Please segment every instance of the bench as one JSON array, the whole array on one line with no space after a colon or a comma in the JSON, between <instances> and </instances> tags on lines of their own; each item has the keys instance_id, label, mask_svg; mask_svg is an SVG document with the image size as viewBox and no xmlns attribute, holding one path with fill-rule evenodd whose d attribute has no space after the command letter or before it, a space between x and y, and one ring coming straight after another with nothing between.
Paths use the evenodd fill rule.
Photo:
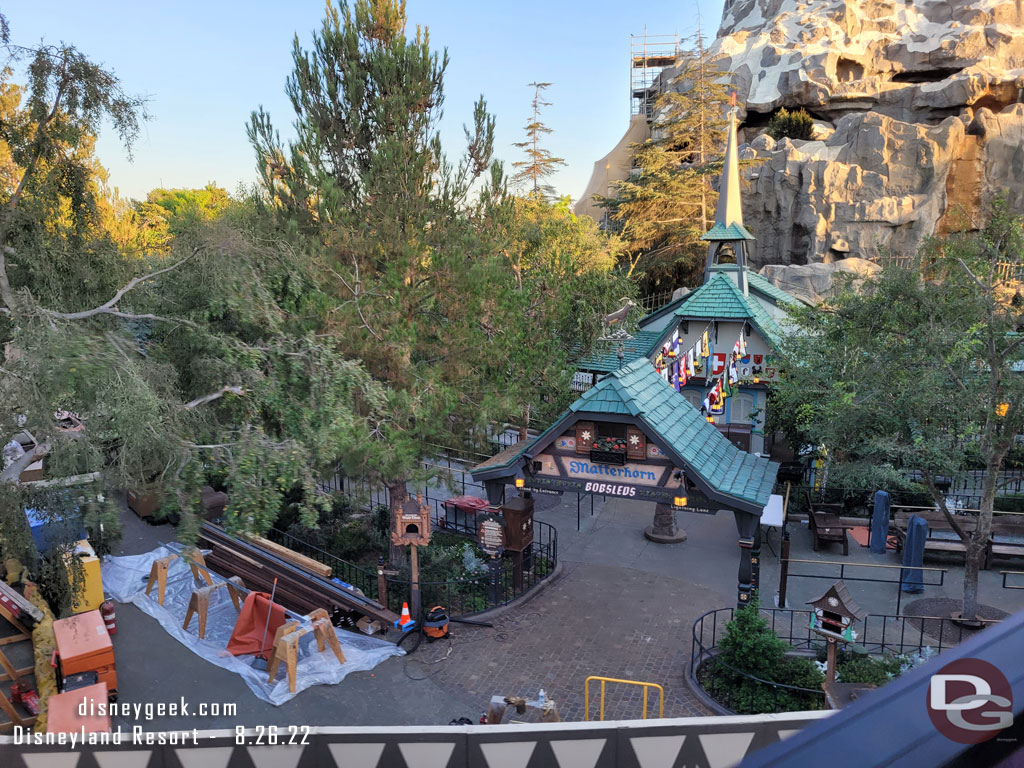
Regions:
<instances>
[{"instance_id":1,"label":"bench","mask_svg":"<svg viewBox=\"0 0 1024 768\"><path fill-rule=\"evenodd\" d=\"M808 523L812 538L812 546L814 551L819 551L823 544L832 543L841 543L843 547L843 554L848 555L849 548L848 539L848 526L843 525L840 518L842 504L826 504L813 502L808 492L807 496L808 508Z\"/></svg>"},{"instance_id":2,"label":"bench","mask_svg":"<svg viewBox=\"0 0 1024 768\"><path fill-rule=\"evenodd\" d=\"M991 541L987 552L984 566L986 570L990 568L995 557L1007 558L1016 557L1024 557L1024 516L1013 514L1001 515L997 513L993 517Z\"/></svg>"},{"instance_id":3,"label":"bench","mask_svg":"<svg viewBox=\"0 0 1024 768\"><path fill-rule=\"evenodd\" d=\"M928 526L928 536L925 543L925 553L934 552L966 554L966 547L942 512L932 509L919 509L909 510L897 508L893 517L892 528L896 534L897 551L902 551L906 540L908 523L911 517L915 515L924 519ZM970 533L977 528L977 517L957 514L956 519L961 528Z\"/></svg>"}]
</instances>

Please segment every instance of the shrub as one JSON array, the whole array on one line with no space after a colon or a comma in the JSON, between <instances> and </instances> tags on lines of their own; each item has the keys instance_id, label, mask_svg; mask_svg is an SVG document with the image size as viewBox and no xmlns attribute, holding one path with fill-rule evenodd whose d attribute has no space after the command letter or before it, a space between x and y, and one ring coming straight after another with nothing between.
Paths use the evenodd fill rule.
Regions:
<instances>
[{"instance_id":1,"label":"shrub","mask_svg":"<svg viewBox=\"0 0 1024 768\"><path fill-rule=\"evenodd\" d=\"M813 128L813 118L802 108L791 113L783 107L769 121L767 132L772 138L778 140L785 137L800 140L808 140L812 138Z\"/></svg>"},{"instance_id":2,"label":"shrub","mask_svg":"<svg viewBox=\"0 0 1024 768\"><path fill-rule=\"evenodd\" d=\"M824 706L824 695L817 695L824 677L810 658L786 656L789 646L772 631L767 620L760 615L756 599L752 604L735 612L734 617L726 626L719 647L720 654L705 665L702 683L719 702L738 714L756 714L768 712L819 709ZM780 688L752 679L747 674L765 681L809 690L795 690Z\"/></svg>"}]
</instances>

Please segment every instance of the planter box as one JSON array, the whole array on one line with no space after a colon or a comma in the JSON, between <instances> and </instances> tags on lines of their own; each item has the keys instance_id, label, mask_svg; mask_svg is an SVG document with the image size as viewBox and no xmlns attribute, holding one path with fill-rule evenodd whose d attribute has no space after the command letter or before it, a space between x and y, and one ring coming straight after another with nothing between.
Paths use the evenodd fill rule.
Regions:
<instances>
[{"instance_id":1,"label":"planter box","mask_svg":"<svg viewBox=\"0 0 1024 768\"><path fill-rule=\"evenodd\" d=\"M141 518L145 519L153 516L160 505L161 495L159 491L139 492L129 490L127 493L127 506Z\"/></svg>"},{"instance_id":2,"label":"planter box","mask_svg":"<svg viewBox=\"0 0 1024 768\"><path fill-rule=\"evenodd\" d=\"M590 460L595 463L599 463L613 465L624 466L626 462L626 454L623 452L606 451L592 448L590 451Z\"/></svg>"}]
</instances>

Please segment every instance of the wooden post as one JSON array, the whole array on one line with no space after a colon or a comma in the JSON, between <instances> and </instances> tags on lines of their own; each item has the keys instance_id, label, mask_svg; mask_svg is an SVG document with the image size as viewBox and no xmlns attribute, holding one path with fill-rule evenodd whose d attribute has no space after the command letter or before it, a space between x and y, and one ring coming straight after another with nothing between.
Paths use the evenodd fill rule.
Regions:
<instances>
[{"instance_id":1,"label":"wooden post","mask_svg":"<svg viewBox=\"0 0 1024 768\"><path fill-rule=\"evenodd\" d=\"M377 573L377 602L387 609L387 580L384 571L384 560L382 556L378 558Z\"/></svg>"},{"instance_id":2,"label":"wooden post","mask_svg":"<svg viewBox=\"0 0 1024 768\"><path fill-rule=\"evenodd\" d=\"M836 679L837 647L837 643L835 639L827 638L827 658L826 683L834 683Z\"/></svg>"},{"instance_id":3,"label":"wooden post","mask_svg":"<svg viewBox=\"0 0 1024 768\"><path fill-rule=\"evenodd\" d=\"M514 568L513 572L514 584L514 588L517 593L522 591L523 587L524 555L525 554L521 551L514 553Z\"/></svg>"},{"instance_id":4,"label":"wooden post","mask_svg":"<svg viewBox=\"0 0 1024 768\"><path fill-rule=\"evenodd\" d=\"M779 580L778 607L783 610L786 606L788 579L788 572L790 549L790 541L788 529L783 528L783 539L781 545L781 556Z\"/></svg>"},{"instance_id":5,"label":"wooden post","mask_svg":"<svg viewBox=\"0 0 1024 768\"><path fill-rule=\"evenodd\" d=\"M411 609L412 617L419 622L421 615L421 599L419 583L418 561L417 544L411 544Z\"/></svg>"}]
</instances>

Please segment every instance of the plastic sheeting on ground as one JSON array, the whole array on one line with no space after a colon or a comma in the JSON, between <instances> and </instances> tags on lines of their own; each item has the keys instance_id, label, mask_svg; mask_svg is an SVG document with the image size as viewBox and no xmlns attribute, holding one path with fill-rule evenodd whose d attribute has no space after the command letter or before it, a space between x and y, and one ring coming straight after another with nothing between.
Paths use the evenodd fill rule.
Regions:
<instances>
[{"instance_id":1,"label":"plastic sheeting on ground","mask_svg":"<svg viewBox=\"0 0 1024 768\"><path fill-rule=\"evenodd\" d=\"M300 639L295 693L290 693L284 664L280 665L274 683L268 683L268 672L253 669L253 656L233 656L226 649L238 616L226 588L214 590L211 596L205 639L198 639L198 617L193 617L187 630L182 628L190 597L196 585L188 565L179 558L170 562L163 607L157 601L156 584L148 597L145 593L146 582L154 560L180 552L180 545L162 546L146 554L106 558L102 565L102 577L105 590L115 601L133 604L158 621L169 634L206 661L240 675L258 698L279 706L310 686L337 683L353 672L370 670L388 657L405 654L400 648L386 641L335 629L347 662L340 665L329 647L319 653L308 619L301 626L311 630Z\"/></svg>"}]
</instances>

